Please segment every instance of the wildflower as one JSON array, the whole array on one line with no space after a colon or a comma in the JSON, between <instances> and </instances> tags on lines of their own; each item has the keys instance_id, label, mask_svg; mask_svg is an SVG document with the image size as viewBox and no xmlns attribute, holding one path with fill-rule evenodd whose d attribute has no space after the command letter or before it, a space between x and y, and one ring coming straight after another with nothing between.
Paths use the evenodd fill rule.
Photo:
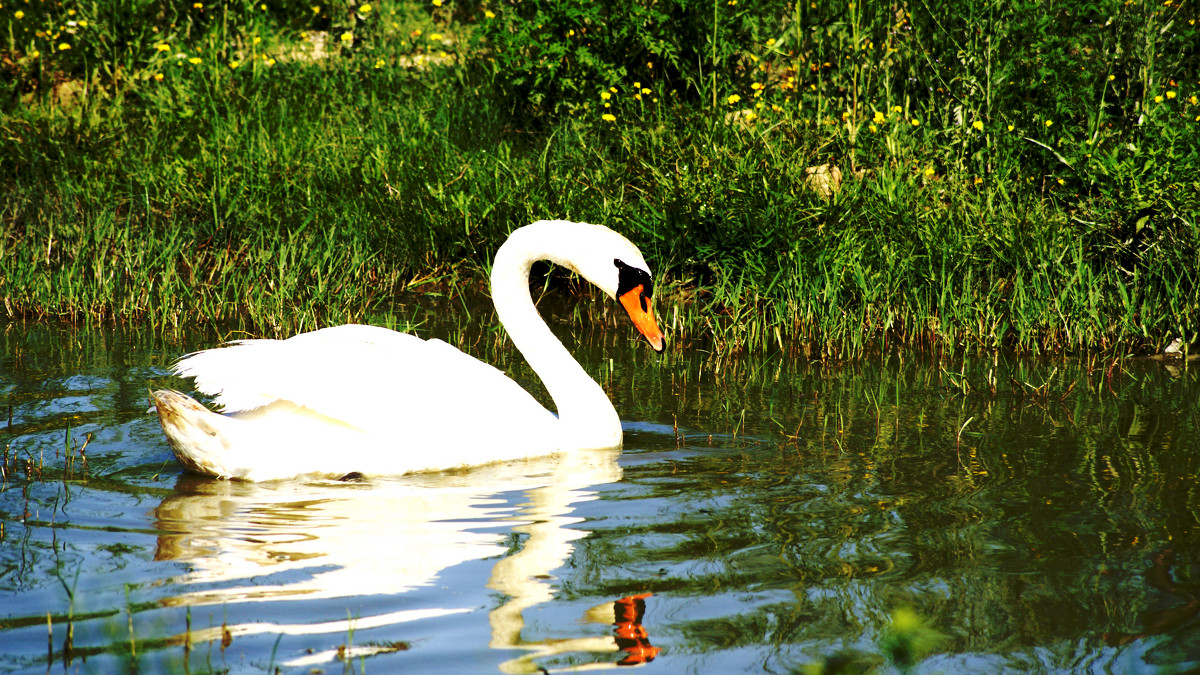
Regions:
<instances>
[{"instance_id":1,"label":"wildflower","mask_svg":"<svg viewBox=\"0 0 1200 675\"><path fill-rule=\"evenodd\" d=\"M311 10L313 14L319 14L321 10L321 6L315 5L310 7Z\"/></svg>"},{"instance_id":2,"label":"wildflower","mask_svg":"<svg viewBox=\"0 0 1200 675\"><path fill-rule=\"evenodd\" d=\"M642 86L640 80L639 82L635 82L633 86L634 86L635 89L640 89L641 87Z\"/></svg>"},{"instance_id":3,"label":"wildflower","mask_svg":"<svg viewBox=\"0 0 1200 675\"><path fill-rule=\"evenodd\" d=\"M767 40L766 45L766 46L770 47L774 45L776 39L772 38Z\"/></svg>"},{"instance_id":4,"label":"wildflower","mask_svg":"<svg viewBox=\"0 0 1200 675\"><path fill-rule=\"evenodd\" d=\"M14 17L19 20L23 18L24 16L24 12L20 10L18 10L14 13Z\"/></svg>"},{"instance_id":5,"label":"wildflower","mask_svg":"<svg viewBox=\"0 0 1200 675\"><path fill-rule=\"evenodd\" d=\"M40 51L35 49L29 53L29 57L37 59L40 55Z\"/></svg>"},{"instance_id":6,"label":"wildflower","mask_svg":"<svg viewBox=\"0 0 1200 675\"><path fill-rule=\"evenodd\" d=\"M199 10L203 9L203 4L200 2L196 2L192 4L193 8Z\"/></svg>"},{"instance_id":7,"label":"wildflower","mask_svg":"<svg viewBox=\"0 0 1200 675\"><path fill-rule=\"evenodd\" d=\"M354 38L353 32L348 31L341 34L339 38L341 42L347 43L351 43Z\"/></svg>"},{"instance_id":8,"label":"wildflower","mask_svg":"<svg viewBox=\"0 0 1200 675\"><path fill-rule=\"evenodd\" d=\"M879 111L875 111L872 121L875 124L882 124L887 120L883 113Z\"/></svg>"},{"instance_id":9,"label":"wildflower","mask_svg":"<svg viewBox=\"0 0 1200 675\"><path fill-rule=\"evenodd\" d=\"M188 58L188 62L194 65L199 65L202 61L203 60L199 57L193 57L189 59Z\"/></svg>"},{"instance_id":10,"label":"wildflower","mask_svg":"<svg viewBox=\"0 0 1200 675\"><path fill-rule=\"evenodd\" d=\"M170 46L166 43L160 43L154 48L159 52L170 51Z\"/></svg>"},{"instance_id":11,"label":"wildflower","mask_svg":"<svg viewBox=\"0 0 1200 675\"><path fill-rule=\"evenodd\" d=\"M441 7L442 3L442 0L432 0L432 5L435 7Z\"/></svg>"},{"instance_id":12,"label":"wildflower","mask_svg":"<svg viewBox=\"0 0 1200 675\"><path fill-rule=\"evenodd\" d=\"M1107 81L1112 81L1116 79L1116 76L1113 74L1109 74L1107 79L1109 80Z\"/></svg>"},{"instance_id":13,"label":"wildflower","mask_svg":"<svg viewBox=\"0 0 1200 675\"><path fill-rule=\"evenodd\" d=\"M919 119L915 118L911 120L911 123L913 127L919 127L921 123Z\"/></svg>"},{"instance_id":14,"label":"wildflower","mask_svg":"<svg viewBox=\"0 0 1200 675\"><path fill-rule=\"evenodd\" d=\"M615 86L611 86L608 90L612 93L616 93L619 91L618 90Z\"/></svg>"},{"instance_id":15,"label":"wildflower","mask_svg":"<svg viewBox=\"0 0 1200 675\"><path fill-rule=\"evenodd\" d=\"M977 120L973 122L972 127L977 131L983 131L984 125L982 121Z\"/></svg>"},{"instance_id":16,"label":"wildflower","mask_svg":"<svg viewBox=\"0 0 1200 675\"><path fill-rule=\"evenodd\" d=\"M267 10L267 6L264 2L263 4L260 4L260 10L265 11Z\"/></svg>"},{"instance_id":17,"label":"wildflower","mask_svg":"<svg viewBox=\"0 0 1200 675\"><path fill-rule=\"evenodd\" d=\"M607 113L603 115L602 116L602 120L609 122L615 122L616 118L614 115Z\"/></svg>"},{"instance_id":18,"label":"wildflower","mask_svg":"<svg viewBox=\"0 0 1200 675\"><path fill-rule=\"evenodd\" d=\"M230 69L234 69L238 68L241 64L241 62L237 60L232 60L234 61L230 61L228 65Z\"/></svg>"},{"instance_id":19,"label":"wildflower","mask_svg":"<svg viewBox=\"0 0 1200 675\"><path fill-rule=\"evenodd\" d=\"M649 95L651 92L651 90L647 88L642 88L640 92L644 95Z\"/></svg>"},{"instance_id":20,"label":"wildflower","mask_svg":"<svg viewBox=\"0 0 1200 675\"><path fill-rule=\"evenodd\" d=\"M1056 181L1059 185L1061 185L1065 184L1065 180L1061 178L1057 178Z\"/></svg>"},{"instance_id":21,"label":"wildflower","mask_svg":"<svg viewBox=\"0 0 1200 675\"><path fill-rule=\"evenodd\" d=\"M490 19L491 19L495 18L495 14L491 11L489 10L485 10L484 14L485 18Z\"/></svg>"},{"instance_id":22,"label":"wildflower","mask_svg":"<svg viewBox=\"0 0 1200 675\"><path fill-rule=\"evenodd\" d=\"M67 43L60 43L58 46L58 50L61 51L65 51L71 49L70 45Z\"/></svg>"},{"instance_id":23,"label":"wildflower","mask_svg":"<svg viewBox=\"0 0 1200 675\"><path fill-rule=\"evenodd\" d=\"M89 23L87 20L81 20L78 22L78 26L84 28L88 27Z\"/></svg>"},{"instance_id":24,"label":"wildflower","mask_svg":"<svg viewBox=\"0 0 1200 675\"><path fill-rule=\"evenodd\" d=\"M736 94L731 94L727 100L728 104L732 105L738 103L741 99L740 95Z\"/></svg>"},{"instance_id":25,"label":"wildflower","mask_svg":"<svg viewBox=\"0 0 1200 675\"><path fill-rule=\"evenodd\" d=\"M253 45L257 45L261 43L262 39L260 39L262 38L257 36L252 39L252 43Z\"/></svg>"},{"instance_id":26,"label":"wildflower","mask_svg":"<svg viewBox=\"0 0 1200 675\"><path fill-rule=\"evenodd\" d=\"M748 111L743 118L746 122L750 122L754 120L758 117L753 111Z\"/></svg>"},{"instance_id":27,"label":"wildflower","mask_svg":"<svg viewBox=\"0 0 1200 675\"><path fill-rule=\"evenodd\" d=\"M757 91L763 89L764 85L758 82L753 82L750 86L751 86L751 88Z\"/></svg>"},{"instance_id":28,"label":"wildflower","mask_svg":"<svg viewBox=\"0 0 1200 675\"><path fill-rule=\"evenodd\" d=\"M156 81L162 81L164 77L163 73L156 73L152 78Z\"/></svg>"},{"instance_id":29,"label":"wildflower","mask_svg":"<svg viewBox=\"0 0 1200 675\"><path fill-rule=\"evenodd\" d=\"M935 170L931 167L929 167L924 170L924 174L926 178L932 178L935 174Z\"/></svg>"},{"instance_id":30,"label":"wildflower","mask_svg":"<svg viewBox=\"0 0 1200 675\"><path fill-rule=\"evenodd\" d=\"M1008 132L1012 132L1014 129L1015 128L1014 125L1010 124L1008 125L1007 126L1007 130Z\"/></svg>"},{"instance_id":31,"label":"wildflower","mask_svg":"<svg viewBox=\"0 0 1200 675\"><path fill-rule=\"evenodd\" d=\"M902 107L898 106L893 106L890 110L891 113L898 114L902 113Z\"/></svg>"},{"instance_id":32,"label":"wildflower","mask_svg":"<svg viewBox=\"0 0 1200 675\"><path fill-rule=\"evenodd\" d=\"M443 40L443 35L439 33L431 33L428 35L428 39L435 42Z\"/></svg>"},{"instance_id":33,"label":"wildflower","mask_svg":"<svg viewBox=\"0 0 1200 675\"><path fill-rule=\"evenodd\" d=\"M1154 96L1154 102L1157 103L1161 103L1163 100L1163 96L1159 95Z\"/></svg>"},{"instance_id":34,"label":"wildflower","mask_svg":"<svg viewBox=\"0 0 1200 675\"><path fill-rule=\"evenodd\" d=\"M878 130L875 124L870 124L868 128L871 133L876 133Z\"/></svg>"},{"instance_id":35,"label":"wildflower","mask_svg":"<svg viewBox=\"0 0 1200 675\"><path fill-rule=\"evenodd\" d=\"M276 60L274 58L270 58L265 61L268 66L272 66L276 64Z\"/></svg>"},{"instance_id":36,"label":"wildflower","mask_svg":"<svg viewBox=\"0 0 1200 675\"><path fill-rule=\"evenodd\" d=\"M1192 105L1197 105L1200 101L1196 95L1192 95L1188 100Z\"/></svg>"},{"instance_id":37,"label":"wildflower","mask_svg":"<svg viewBox=\"0 0 1200 675\"><path fill-rule=\"evenodd\" d=\"M602 100L607 100L611 99L611 93L607 91L603 91L605 92L601 92L600 96Z\"/></svg>"},{"instance_id":38,"label":"wildflower","mask_svg":"<svg viewBox=\"0 0 1200 675\"><path fill-rule=\"evenodd\" d=\"M385 64L385 60L381 58L376 60L374 64L374 68L379 69L381 69Z\"/></svg>"},{"instance_id":39,"label":"wildflower","mask_svg":"<svg viewBox=\"0 0 1200 675\"><path fill-rule=\"evenodd\" d=\"M1053 125L1053 121L1051 120L1046 120L1044 124L1048 128Z\"/></svg>"},{"instance_id":40,"label":"wildflower","mask_svg":"<svg viewBox=\"0 0 1200 675\"><path fill-rule=\"evenodd\" d=\"M976 176L975 178L974 176L974 184L977 185L981 184L984 180L980 177Z\"/></svg>"},{"instance_id":41,"label":"wildflower","mask_svg":"<svg viewBox=\"0 0 1200 675\"><path fill-rule=\"evenodd\" d=\"M1174 91L1170 91L1166 92L1166 98L1168 99L1172 99L1176 98L1177 93Z\"/></svg>"},{"instance_id":42,"label":"wildflower","mask_svg":"<svg viewBox=\"0 0 1200 675\"><path fill-rule=\"evenodd\" d=\"M363 15L370 13L373 9L371 4L367 3L361 6L359 10Z\"/></svg>"}]
</instances>

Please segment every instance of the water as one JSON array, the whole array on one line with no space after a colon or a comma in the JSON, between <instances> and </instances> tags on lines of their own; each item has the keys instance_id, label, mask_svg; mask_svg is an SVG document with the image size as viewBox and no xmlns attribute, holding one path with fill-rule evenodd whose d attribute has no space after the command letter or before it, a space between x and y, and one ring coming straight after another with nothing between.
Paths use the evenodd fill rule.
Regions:
<instances>
[{"instance_id":1,"label":"water","mask_svg":"<svg viewBox=\"0 0 1200 675\"><path fill-rule=\"evenodd\" d=\"M539 672L633 663L661 672L801 672L808 666L846 661L892 673L910 663L916 672L1182 672L1200 667L1200 390L1196 370L1152 360L1105 363L997 359L940 363L895 357L826 367L787 356L719 360L696 345L671 345L663 357L632 341L629 329L571 335L581 359L611 393L626 425L625 449L446 474L349 482L241 484L183 475L146 408L149 387L188 385L167 375L173 358L219 339L204 332L173 338L133 329L80 329L50 324L0 325L0 445L6 449L0 492L0 672L335 672ZM424 325L420 332L465 340L472 352L535 381L495 332Z\"/></svg>"}]
</instances>

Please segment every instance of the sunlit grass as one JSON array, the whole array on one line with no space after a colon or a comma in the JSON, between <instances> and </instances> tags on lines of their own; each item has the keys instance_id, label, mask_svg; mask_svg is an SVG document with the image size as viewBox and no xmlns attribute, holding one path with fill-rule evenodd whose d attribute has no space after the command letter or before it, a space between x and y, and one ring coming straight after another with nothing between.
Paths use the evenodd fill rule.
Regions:
<instances>
[{"instance_id":1,"label":"sunlit grass","mask_svg":"<svg viewBox=\"0 0 1200 675\"><path fill-rule=\"evenodd\" d=\"M133 2L58 5L23 1L0 6L0 39L11 76L1 118L0 299L6 316L147 320L157 325L236 324L268 335L381 316L397 293L437 276L479 287L493 251L510 229L547 216L604 222L631 235L663 279L658 311L669 314L676 338L713 344L718 351L775 350L817 358L844 358L901 347L953 352L1012 348L1035 352L1159 349L1176 336L1195 339L1200 239L1200 150L1200 79L1194 54L1171 47L1200 36L1191 7L1123 5L1095 26L1032 10L1009 16L995 3L948 14L929 8L898 13L860 3L839 14L832 8L718 3L670 21L637 4L629 16L674 27L654 45L619 22L597 32L608 5L562 3L538 16L503 2L474 7L406 2L295 5Z\"/></svg>"}]
</instances>

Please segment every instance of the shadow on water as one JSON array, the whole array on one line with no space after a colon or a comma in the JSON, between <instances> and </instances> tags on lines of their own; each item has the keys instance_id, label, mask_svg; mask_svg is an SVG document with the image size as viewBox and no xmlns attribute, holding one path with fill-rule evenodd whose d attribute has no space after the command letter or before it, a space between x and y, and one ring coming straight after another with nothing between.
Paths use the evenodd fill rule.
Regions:
<instances>
[{"instance_id":1,"label":"shadow on water","mask_svg":"<svg viewBox=\"0 0 1200 675\"><path fill-rule=\"evenodd\" d=\"M626 448L454 473L348 482L240 484L182 475L145 405L148 386L187 386L166 372L176 355L215 342L214 335L166 337L149 332L26 324L0 327L0 393L3 410L4 475L0 492L0 671L143 669L306 672L335 662L384 672L401 668L469 672L537 672L636 664L666 672L796 672L822 664L944 672L1182 671L1200 666L1200 386L1195 369L1156 360L1090 364L1067 360L999 359L946 363L892 357L832 367L775 357L719 359L696 348L653 356L624 329L595 333L568 322L555 328L608 391L626 423ZM496 331L424 324L418 333L446 337L505 369L545 399L532 374ZM905 610L928 626L927 641L894 639Z\"/></svg>"}]
</instances>

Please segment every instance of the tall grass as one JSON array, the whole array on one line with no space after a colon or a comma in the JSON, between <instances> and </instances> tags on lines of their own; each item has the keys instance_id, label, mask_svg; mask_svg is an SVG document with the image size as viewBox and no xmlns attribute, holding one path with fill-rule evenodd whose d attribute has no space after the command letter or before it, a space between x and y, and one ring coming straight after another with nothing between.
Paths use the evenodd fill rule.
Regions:
<instances>
[{"instance_id":1,"label":"tall grass","mask_svg":"<svg viewBox=\"0 0 1200 675\"><path fill-rule=\"evenodd\" d=\"M236 321L270 334L377 316L397 293L446 276L475 285L507 231L538 218L559 217L605 222L637 240L664 281L659 312L670 312L677 335L728 351L776 349L830 359L901 347L955 352L1009 348L1030 351L1158 349L1176 336L1195 341L1198 313L1200 129L1200 31L1191 5L1109 2L1065 7L1000 3L695 3L358 3L327 5L232 3L215 6L110 0L92 5L6 4L0 12L11 84L0 117L0 296L6 316L142 319L169 325Z\"/></svg>"}]
</instances>

